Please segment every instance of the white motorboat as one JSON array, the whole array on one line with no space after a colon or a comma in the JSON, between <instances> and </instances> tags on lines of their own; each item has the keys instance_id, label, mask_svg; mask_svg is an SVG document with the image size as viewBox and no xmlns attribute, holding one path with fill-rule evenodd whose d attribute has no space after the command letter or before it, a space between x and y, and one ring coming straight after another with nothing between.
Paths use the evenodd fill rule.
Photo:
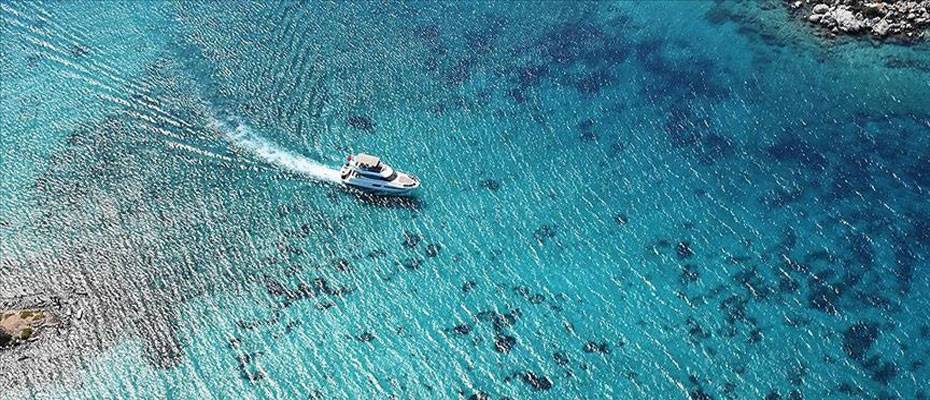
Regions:
<instances>
[{"instance_id":1,"label":"white motorboat","mask_svg":"<svg viewBox=\"0 0 930 400\"><path fill-rule=\"evenodd\" d=\"M350 155L340 172L341 181L348 186L366 192L389 195L404 195L408 194L420 186L419 180L416 176L395 170L383 162L377 157L363 153L352 156Z\"/></svg>"}]
</instances>

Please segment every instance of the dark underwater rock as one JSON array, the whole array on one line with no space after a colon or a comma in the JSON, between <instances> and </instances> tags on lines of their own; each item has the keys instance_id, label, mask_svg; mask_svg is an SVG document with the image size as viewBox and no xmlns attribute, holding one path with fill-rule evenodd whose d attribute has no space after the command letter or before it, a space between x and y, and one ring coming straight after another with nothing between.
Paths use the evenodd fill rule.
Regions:
<instances>
[{"instance_id":1,"label":"dark underwater rock","mask_svg":"<svg viewBox=\"0 0 930 400\"><path fill-rule=\"evenodd\" d=\"M494 340L495 346L494 348L497 352L506 354L510 352L516 345L516 340L513 336L501 334L496 334Z\"/></svg>"},{"instance_id":2,"label":"dark underwater rock","mask_svg":"<svg viewBox=\"0 0 930 400\"><path fill-rule=\"evenodd\" d=\"M348 260L344 258L338 258L334 260L333 260L332 264L335 269L340 272L347 272L351 271L351 266Z\"/></svg>"},{"instance_id":3,"label":"dark underwater rock","mask_svg":"<svg viewBox=\"0 0 930 400\"><path fill-rule=\"evenodd\" d=\"M711 396L702 389L698 388L689 391L689 400L713 400L713 397Z\"/></svg>"},{"instance_id":4,"label":"dark underwater rock","mask_svg":"<svg viewBox=\"0 0 930 400\"><path fill-rule=\"evenodd\" d=\"M791 12L831 36L844 35L854 36L867 35L880 39L893 38L904 42L920 40L926 36L926 31L930 25L930 3L919 1L890 1L886 0L858 1L823 0L816 2L789 1Z\"/></svg>"},{"instance_id":5,"label":"dark underwater rock","mask_svg":"<svg viewBox=\"0 0 930 400\"><path fill-rule=\"evenodd\" d=\"M472 394L466 399L471 400L490 400L490 396L486 393L479 391L477 392Z\"/></svg>"},{"instance_id":6,"label":"dark underwater rock","mask_svg":"<svg viewBox=\"0 0 930 400\"><path fill-rule=\"evenodd\" d=\"M530 295L527 299L528 302L532 304L537 305L543 303L545 300L545 295L544 295L540 293L537 293Z\"/></svg>"},{"instance_id":7,"label":"dark underwater rock","mask_svg":"<svg viewBox=\"0 0 930 400\"><path fill-rule=\"evenodd\" d=\"M526 384L530 386L533 390L538 391L546 391L551 389L554 385L551 379L547 377L542 375L537 375L535 372L527 371L520 374L521 380Z\"/></svg>"},{"instance_id":8,"label":"dark underwater rock","mask_svg":"<svg viewBox=\"0 0 930 400\"><path fill-rule=\"evenodd\" d=\"M49 326L58 324L59 320L49 310L38 308L30 308L26 309L0 310L0 349L7 347L12 346L36 339L39 333ZM47 305L44 300L35 304Z\"/></svg>"},{"instance_id":9,"label":"dark underwater rock","mask_svg":"<svg viewBox=\"0 0 930 400\"><path fill-rule=\"evenodd\" d=\"M11 343L13 339L12 335L8 333L4 330L0 330L0 348L6 347L7 345Z\"/></svg>"},{"instance_id":10,"label":"dark underwater rock","mask_svg":"<svg viewBox=\"0 0 930 400\"><path fill-rule=\"evenodd\" d=\"M89 51L88 47L83 45L77 44L75 44L71 49L71 54L75 56L76 57L81 57L89 53Z\"/></svg>"},{"instance_id":11,"label":"dark underwater rock","mask_svg":"<svg viewBox=\"0 0 930 400\"><path fill-rule=\"evenodd\" d=\"M619 225L624 226L622 225L627 225L629 222L629 218L626 214L622 213L619 213L615 215L615 222Z\"/></svg>"},{"instance_id":12,"label":"dark underwater rock","mask_svg":"<svg viewBox=\"0 0 930 400\"><path fill-rule=\"evenodd\" d=\"M468 324L462 324L454 326L450 331L460 335L468 335L473 329L472 325Z\"/></svg>"}]
</instances>

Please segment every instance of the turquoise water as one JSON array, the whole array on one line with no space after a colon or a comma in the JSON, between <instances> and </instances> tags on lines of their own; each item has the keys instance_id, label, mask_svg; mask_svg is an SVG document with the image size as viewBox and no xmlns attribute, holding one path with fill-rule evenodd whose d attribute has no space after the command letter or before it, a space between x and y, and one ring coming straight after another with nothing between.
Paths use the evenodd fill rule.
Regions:
<instances>
[{"instance_id":1,"label":"turquoise water","mask_svg":"<svg viewBox=\"0 0 930 400\"><path fill-rule=\"evenodd\" d=\"M5 398L673 398L698 399L926 398L930 392L930 280L926 272L930 247L930 56L928 44L879 46L860 40L825 41L793 23L777 3L349 3L3 3L2 14L0 197L0 297L51 297L65 324L26 346L0 352L0 390ZM393 166L421 176L423 188L412 200L360 198L329 181L346 154L361 151L378 154Z\"/></svg>"}]
</instances>

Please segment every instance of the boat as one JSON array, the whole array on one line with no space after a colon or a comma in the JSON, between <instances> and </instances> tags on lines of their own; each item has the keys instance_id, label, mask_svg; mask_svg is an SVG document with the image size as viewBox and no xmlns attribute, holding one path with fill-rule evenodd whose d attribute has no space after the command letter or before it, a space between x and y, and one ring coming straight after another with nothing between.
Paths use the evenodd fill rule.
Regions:
<instances>
[{"instance_id":1,"label":"boat","mask_svg":"<svg viewBox=\"0 0 930 400\"><path fill-rule=\"evenodd\" d=\"M364 192L385 195L406 195L417 189L420 185L419 179L414 175L395 170L375 156L363 153L355 155L350 155L340 172L341 182L347 186Z\"/></svg>"}]
</instances>

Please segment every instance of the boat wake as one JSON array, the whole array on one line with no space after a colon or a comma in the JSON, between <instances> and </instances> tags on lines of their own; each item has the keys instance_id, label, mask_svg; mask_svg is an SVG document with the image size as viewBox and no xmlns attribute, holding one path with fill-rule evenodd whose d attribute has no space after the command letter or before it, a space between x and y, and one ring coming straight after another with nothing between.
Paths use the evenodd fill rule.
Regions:
<instances>
[{"instance_id":1,"label":"boat wake","mask_svg":"<svg viewBox=\"0 0 930 400\"><path fill-rule=\"evenodd\" d=\"M245 124L237 123L235 127L213 118L210 124L212 128L220 132L235 146L256 156L266 162L283 170L311 178L318 181L330 183L341 183L339 170L331 168L299 154L294 153L282 148L254 132Z\"/></svg>"}]
</instances>

